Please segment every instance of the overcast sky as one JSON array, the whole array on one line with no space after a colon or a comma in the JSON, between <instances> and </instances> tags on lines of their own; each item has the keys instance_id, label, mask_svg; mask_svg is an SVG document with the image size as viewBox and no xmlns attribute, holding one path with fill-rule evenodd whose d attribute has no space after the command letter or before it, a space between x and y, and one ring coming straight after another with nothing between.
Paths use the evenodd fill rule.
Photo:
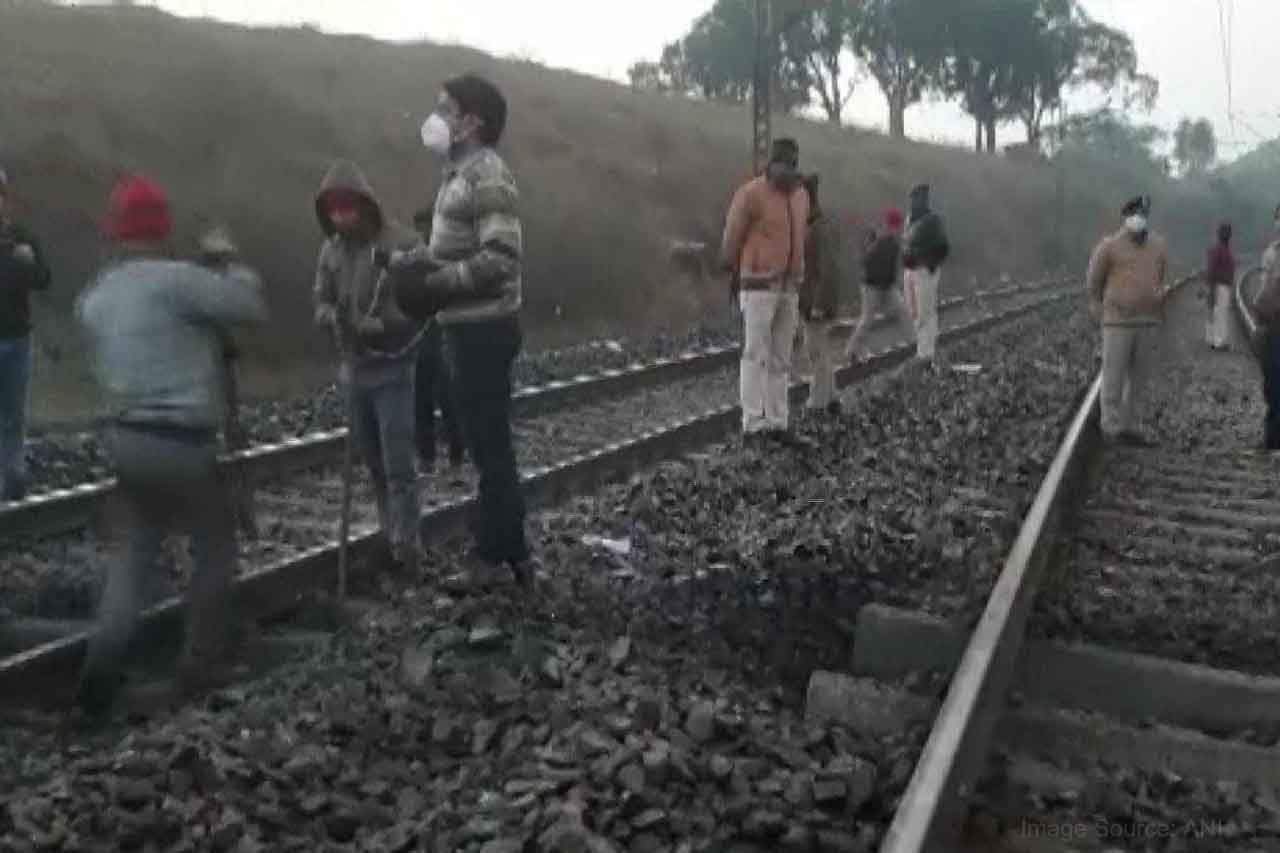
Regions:
<instances>
[{"instance_id":1,"label":"overcast sky","mask_svg":"<svg viewBox=\"0 0 1280 853\"><path fill-rule=\"evenodd\" d=\"M712 6L712 0L393 0L192 0L159 0L154 4L179 14L207 16L250 24L309 24L332 32L357 32L392 40L427 39L465 44L500 55L516 55L621 81L633 60L656 57L664 44L682 35L694 19ZM1261 140L1280 136L1280 71L1274 59L1280 33L1280 0L1081 0L1097 19L1128 31L1135 40L1143 70L1160 80L1162 96L1150 120L1170 129L1182 116L1208 116L1216 127L1224 160L1237 155ZM908 112L908 133L914 137L968 143L972 138L971 124L955 106L927 103ZM884 128L886 119L883 101L873 80L860 83L845 119L863 125ZM1021 139L1020 129L1004 130L1005 141ZM1231 99L1228 107L1227 53L1230 57Z\"/></svg>"}]
</instances>

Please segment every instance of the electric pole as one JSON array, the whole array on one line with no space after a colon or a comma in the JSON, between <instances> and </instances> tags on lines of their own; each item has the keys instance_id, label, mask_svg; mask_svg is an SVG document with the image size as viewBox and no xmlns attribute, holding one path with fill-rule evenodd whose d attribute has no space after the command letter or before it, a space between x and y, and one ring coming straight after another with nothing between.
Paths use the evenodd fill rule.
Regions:
<instances>
[{"instance_id":1,"label":"electric pole","mask_svg":"<svg viewBox=\"0 0 1280 853\"><path fill-rule=\"evenodd\" d=\"M772 0L755 0L755 45L752 106L753 134L753 174L759 175L767 162L772 139L771 126L771 101L774 64L772 56L773 41Z\"/></svg>"}]
</instances>

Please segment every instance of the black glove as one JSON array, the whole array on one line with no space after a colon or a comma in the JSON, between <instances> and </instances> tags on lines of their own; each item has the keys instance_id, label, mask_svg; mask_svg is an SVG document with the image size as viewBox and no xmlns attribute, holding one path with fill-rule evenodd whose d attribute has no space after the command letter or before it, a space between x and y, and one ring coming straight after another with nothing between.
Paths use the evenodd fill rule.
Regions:
<instances>
[{"instance_id":1,"label":"black glove","mask_svg":"<svg viewBox=\"0 0 1280 853\"><path fill-rule=\"evenodd\" d=\"M385 248L380 246L375 246L372 251L372 262L374 267L378 269L384 270L388 268L390 264L391 252Z\"/></svg>"}]
</instances>

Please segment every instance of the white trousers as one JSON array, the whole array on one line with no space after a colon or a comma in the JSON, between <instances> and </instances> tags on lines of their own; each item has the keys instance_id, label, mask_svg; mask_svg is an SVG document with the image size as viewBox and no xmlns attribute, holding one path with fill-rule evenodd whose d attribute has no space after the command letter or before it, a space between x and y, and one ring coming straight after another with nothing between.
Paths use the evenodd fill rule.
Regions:
<instances>
[{"instance_id":1,"label":"white trousers","mask_svg":"<svg viewBox=\"0 0 1280 853\"><path fill-rule=\"evenodd\" d=\"M1211 292L1213 303L1211 315L1206 328L1206 336L1208 344L1213 347L1224 347L1228 344L1231 289L1227 284L1216 284Z\"/></svg>"},{"instance_id":2,"label":"white trousers","mask_svg":"<svg viewBox=\"0 0 1280 853\"><path fill-rule=\"evenodd\" d=\"M788 391L795 335L799 321L798 295L793 291L769 290L742 290L739 297L744 326L744 340L740 370L740 395L744 433L752 433L767 429L787 429L789 417Z\"/></svg>"},{"instance_id":3,"label":"white trousers","mask_svg":"<svg viewBox=\"0 0 1280 853\"><path fill-rule=\"evenodd\" d=\"M1159 325L1104 325L1102 332L1101 428L1105 436L1113 438L1123 432L1138 430L1142 420L1142 396L1151 375L1161 329Z\"/></svg>"},{"instance_id":4,"label":"white trousers","mask_svg":"<svg viewBox=\"0 0 1280 853\"><path fill-rule=\"evenodd\" d=\"M908 307L914 320L917 343L917 356L924 359L934 359L939 328L937 297L941 271L940 267L932 273L924 267L904 271L904 292Z\"/></svg>"}]
</instances>

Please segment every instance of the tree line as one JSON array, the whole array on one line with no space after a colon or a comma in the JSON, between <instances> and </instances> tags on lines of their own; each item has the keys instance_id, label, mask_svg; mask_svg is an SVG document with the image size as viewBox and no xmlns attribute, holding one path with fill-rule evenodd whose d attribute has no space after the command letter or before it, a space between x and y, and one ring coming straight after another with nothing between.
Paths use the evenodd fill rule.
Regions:
<instances>
[{"instance_id":1,"label":"tree line","mask_svg":"<svg viewBox=\"0 0 1280 853\"><path fill-rule=\"evenodd\" d=\"M817 105L831 123L839 124L861 71L874 80L886 101L890 136L906 137L905 111L929 95L957 101L974 122L975 150L993 152L997 149L997 128L1006 121L1022 123L1027 143L1038 148L1050 122L1071 92L1092 88L1107 95L1107 105L1096 115L1111 114L1118 100L1120 119L1131 109L1150 110L1158 95L1158 82L1140 71L1134 44L1128 34L1092 19L1076 0L774 0L774 28L769 60L774 72L773 104L781 111L796 112ZM696 20L687 34L666 46L657 60L636 62L628 71L634 88L743 103L751 96L755 57L755 0L716 0L712 9Z\"/></svg>"}]
</instances>

